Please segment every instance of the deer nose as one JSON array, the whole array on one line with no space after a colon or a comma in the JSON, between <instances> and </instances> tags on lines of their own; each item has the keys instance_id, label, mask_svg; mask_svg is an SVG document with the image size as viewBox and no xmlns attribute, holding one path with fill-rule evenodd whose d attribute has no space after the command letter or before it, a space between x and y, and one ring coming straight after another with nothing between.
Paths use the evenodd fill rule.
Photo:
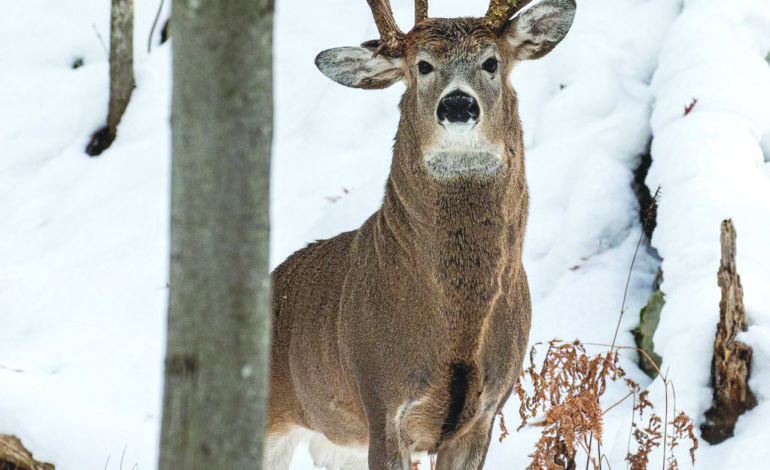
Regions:
<instances>
[{"instance_id":1,"label":"deer nose","mask_svg":"<svg viewBox=\"0 0 770 470\"><path fill-rule=\"evenodd\" d=\"M456 90L443 97L440 101L437 110L437 116L440 122L447 119L450 123L467 122L471 119L477 120L480 112L478 104L473 97L459 90Z\"/></svg>"}]
</instances>

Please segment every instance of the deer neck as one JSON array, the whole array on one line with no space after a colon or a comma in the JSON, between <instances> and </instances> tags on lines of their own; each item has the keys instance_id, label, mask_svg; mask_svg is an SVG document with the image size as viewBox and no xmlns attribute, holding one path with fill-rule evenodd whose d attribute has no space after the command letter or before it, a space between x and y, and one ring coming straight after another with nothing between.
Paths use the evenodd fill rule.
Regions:
<instances>
[{"instance_id":1,"label":"deer neck","mask_svg":"<svg viewBox=\"0 0 770 470\"><path fill-rule=\"evenodd\" d=\"M484 178L459 178L440 182L427 173L414 142L413 130L402 120L396 140L393 163L387 184L384 202L380 212L381 236L378 243L391 243L403 263L423 278L439 310L444 313L453 341L465 356L476 352L492 311L504 290L510 287L508 279L519 267L526 214L527 191L523 171L523 154L519 141L507 146L513 153L505 155L505 162L498 175Z\"/></svg>"}]
</instances>

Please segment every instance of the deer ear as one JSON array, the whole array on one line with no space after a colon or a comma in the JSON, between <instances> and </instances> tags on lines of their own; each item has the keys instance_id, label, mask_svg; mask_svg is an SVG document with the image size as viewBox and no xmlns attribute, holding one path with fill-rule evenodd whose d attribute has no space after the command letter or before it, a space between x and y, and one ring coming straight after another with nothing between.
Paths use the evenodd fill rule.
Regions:
<instances>
[{"instance_id":1,"label":"deer ear","mask_svg":"<svg viewBox=\"0 0 770 470\"><path fill-rule=\"evenodd\" d=\"M575 12L576 5L574 0L544 0L524 11L512 20L504 30L503 33L514 50L515 60L537 59L549 53L566 35L572 23Z\"/></svg>"},{"instance_id":2,"label":"deer ear","mask_svg":"<svg viewBox=\"0 0 770 470\"><path fill-rule=\"evenodd\" d=\"M398 58L393 58L380 54L373 58L373 50L362 47L342 47L323 51L315 58L315 64L324 75L339 83L348 87L370 89L382 89L392 85L403 78L402 60Z\"/></svg>"}]
</instances>

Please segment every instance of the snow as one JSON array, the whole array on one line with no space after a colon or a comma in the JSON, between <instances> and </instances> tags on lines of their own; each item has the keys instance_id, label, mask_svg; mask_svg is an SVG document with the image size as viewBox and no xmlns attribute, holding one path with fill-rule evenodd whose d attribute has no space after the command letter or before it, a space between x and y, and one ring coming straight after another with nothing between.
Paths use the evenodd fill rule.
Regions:
<instances>
[{"instance_id":1,"label":"snow","mask_svg":"<svg viewBox=\"0 0 770 470\"><path fill-rule=\"evenodd\" d=\"M654 136L648 185L664 188L652 244L663 258L665 303L655 341L664 356L663 367L676 377L678 402L688 404L688 411L702 422L703 413L710 407L709 355L718 319L720 291L713 277L719 266L719 223L726 218L732 218L737 231L737 267L742 280L749 332L740 337L755 349L750 385L761 404L738 420L735 437L717 446L706 446L698 457L715 468L765 468L770 454L766 444L770 433L759 423L770 419L770 409L765 401L770 391L770 371L766 355L770 333L770 244L766 243L770 225L770 182L761 144L770 130L770 68L764 58L770 48L770 3L754 1L736 1L726 10L723 4L712 0L688 1L683 11L671 27L662 46L659 65L650 87L657 104L650 120ZM697 98L691 112L684 117L683 109Z\"/></svg>"},{"instance_id":2,"label":"snow","mask_svg":"<svg viewBox=\"0 0 770 470\"><path fill-rule=\"evenodd\" d=\"M718 313L719 223L732 217L738 234L738 268L744 288L749 330L739 337L755 349L751 384L760 404L739 420L735 437L715 447L701 442L696 469L766 469L770 386L770 243L770 65L770 4L765 0L687 0L581 0L571 32L549 57L518 65L511 78L520 98L531 201L524 260L533 294L532 343L556 338L611 343L631 262L641 230L631 180L652 138L648 187L663 189L652 243L643 243L635 263L618 342L628 346L658 267L663 268L666 303L654 341L676 389L677 406L701 422L711 399L709 384L710 356ZM155 46L148 55L145 45L158 1L137 0L135 41L137 86L113 147L95 160L82 152L90 135L106 118L108 64L100 39L109 40L109 5L96 0L0 2L0 45L0 79L0 375L0 432L17 434L39 459L54 462L59 469L156 467L167 285L170 138L170 45ZM380 205L398 118L397 104L403 85L379 91L352 90L333 83L315 69L312 58L325 48L356 44L377 36L367 5L359 0L331 2L278 1L275 35L275 127L272 183L272 266L309 242L355 228ZM527 428L491 445L486 468L523 468L540 428ZM626 403L606 415L603 449L616 469L623 467L630 412ZM449 0L430 4L432 17L483 14L488 2ZM649 381L636 367L634 354L625 354L621 364L663 404L661 380ZM411 28L412 1L392 0L397 21L405 29ZM305 447L296 452L292 469L308 470L313 466ZM518 404L512 399L504 409L509 428L515 428ZM607 405L624 395L622 385L607 390ZM84 66L72 70L75 59L83 58ZM686 117L683 108L698 99Z\"/></svg>"}]
</instances>

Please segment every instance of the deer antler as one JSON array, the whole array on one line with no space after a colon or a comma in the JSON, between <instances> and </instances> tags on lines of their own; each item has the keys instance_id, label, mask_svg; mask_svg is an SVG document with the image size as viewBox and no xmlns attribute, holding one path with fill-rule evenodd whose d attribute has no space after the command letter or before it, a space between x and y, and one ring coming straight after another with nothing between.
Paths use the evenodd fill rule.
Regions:
<instances>
[{"instance_id":1,"label":"deer antler","mask_svg":"<svg viewBox=\"0 0 770 470\"><path fill-rule=\"evenodd\" d=\"M490 5L485 16L487 23L493 30L497 31L512 17L521 9L533 0L491 0Z\"/></svg>"},{"instance_id":2,"label":"deer antler","mask_svg":"<svg viewBox=\"0 0 770 470\"><path fill-rule=\"evenodd\" d=\"M415 0L415 25L419 23L428 18L428 0Z\"/></svg>"},{"instance_id":3,"label":"deer antler","mask_svg":"<svg viewBox=\"0 0 770 470\"><path fill-rule=\"evenodd\" d=\"M372 12L377 27L380 34L380 41L369 41L363 44L365 46L378 46L374 55L383 54L392 57L398 57L403 55L405 46L405 35L398 27L395 21L389 1L390 0L367 0Z\"/></svg>"}]
</instances>

